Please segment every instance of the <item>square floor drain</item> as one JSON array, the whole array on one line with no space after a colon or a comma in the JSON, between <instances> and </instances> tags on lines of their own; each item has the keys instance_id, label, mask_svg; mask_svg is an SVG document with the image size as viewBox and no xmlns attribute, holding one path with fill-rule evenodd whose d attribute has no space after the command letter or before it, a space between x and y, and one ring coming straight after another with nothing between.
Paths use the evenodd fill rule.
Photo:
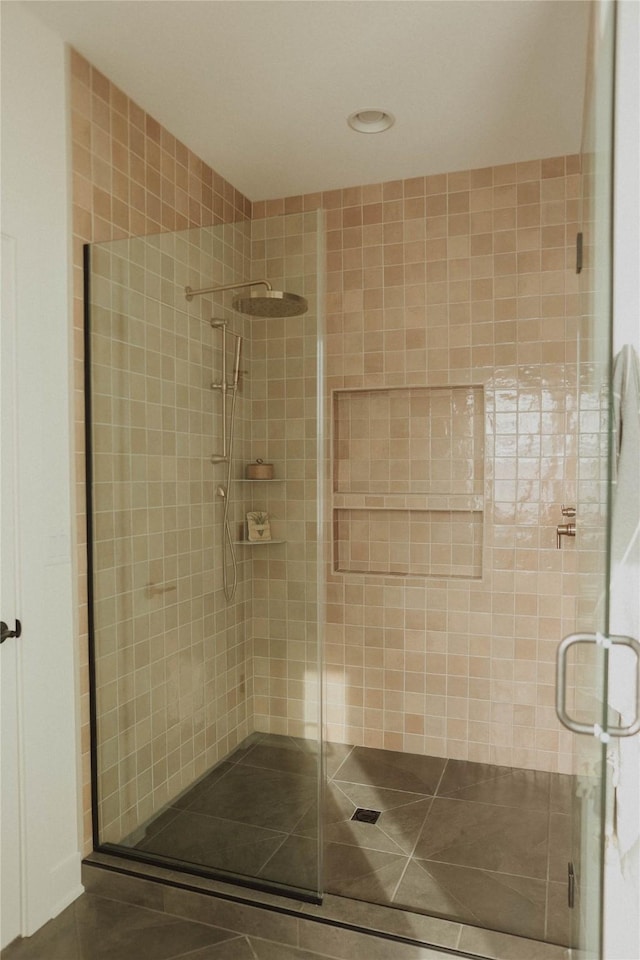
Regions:
<instances>
[{"instance_id":1,"label":"square floor drain","mask_svg":"<svg viewBox=\"0 0 640 960\"><path fill-rule=\"evenodd\" d=\"M366 823L375 824L379 817L381 812L379 811L363 808L357 808L351 819L355 821Z\"/></svg>"}]
</instances>

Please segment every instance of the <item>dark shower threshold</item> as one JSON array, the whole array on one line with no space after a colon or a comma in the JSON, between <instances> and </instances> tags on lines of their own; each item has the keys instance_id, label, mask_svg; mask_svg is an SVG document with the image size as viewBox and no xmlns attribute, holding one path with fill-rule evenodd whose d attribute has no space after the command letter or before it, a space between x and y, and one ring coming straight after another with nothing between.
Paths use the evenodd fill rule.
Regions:
<instances>
[{"instance_id":1,"label":"dark shower threshold","mask_svg":"<svg viewBox=\"0 0 640 960\"><path fill-rule=\"evenodd\" d=\"M192 876L157 865L139 863L123 857L93 852L83 861L82 879L86 892L97 896L150 908L175 916L223 927L241 934L261 937L316 951L327 940L331 942L330 956L359 960L371 960L371 956L415 960L411 947L434 951L437 958L447 955L486 960L570 960L570 951L564 947L377 905L326 894L321 905L305 904L262 891L245 889L225 882ZM382 953L384 941L393 944L393 954Z\"/></svg>"}]
</instances>

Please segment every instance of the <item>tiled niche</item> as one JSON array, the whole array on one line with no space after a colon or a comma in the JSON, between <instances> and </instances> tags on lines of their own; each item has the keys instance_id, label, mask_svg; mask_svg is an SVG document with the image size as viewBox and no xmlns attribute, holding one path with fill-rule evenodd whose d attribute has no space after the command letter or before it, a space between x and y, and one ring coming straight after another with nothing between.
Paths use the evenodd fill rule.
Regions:
<instances>
[{"instance_id":1,"label":"tiled niche","mask_svg":"<svg viewBox=\"0 0 640 960\"><path fill-rule=\"evenodd\" d=\"M482 386L463 385L440 387L417 386L366 390L335 390L333 397L333 562L334 572L408 576L481 578L482 572L484 459L484 399Z\"/></svg>"}]
</instances>

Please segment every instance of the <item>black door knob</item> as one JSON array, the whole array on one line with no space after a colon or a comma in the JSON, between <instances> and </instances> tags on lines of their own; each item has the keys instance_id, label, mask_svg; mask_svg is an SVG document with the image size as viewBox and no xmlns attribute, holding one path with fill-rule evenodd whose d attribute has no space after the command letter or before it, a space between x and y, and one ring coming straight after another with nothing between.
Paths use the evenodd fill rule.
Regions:
<instances>
[{"instance_id":1,"label":"black door knob","mask_svg":"<svg viewBox=\"0 0 640 960\"><path fill-rule=\"evenodd\" d=\"M15 638L19 638L21 634L21 624L19 620L16 620L15 629L12 631L4 621L0 621L0 644L4 642L7 639L15 637Z\"/></svg>"}]
</instances>

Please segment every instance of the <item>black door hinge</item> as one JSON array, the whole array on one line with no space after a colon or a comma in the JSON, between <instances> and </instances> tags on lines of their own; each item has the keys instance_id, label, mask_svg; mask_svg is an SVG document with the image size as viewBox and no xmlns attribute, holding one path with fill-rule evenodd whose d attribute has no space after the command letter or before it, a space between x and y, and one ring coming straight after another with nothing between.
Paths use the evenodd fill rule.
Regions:
<instances>
[{"instance_id":1,"label":"black door hinge","mask_svg":"<svg viewBox=\"0 0 640 960\"><path fill-rule=\"evenodd\" d=\"M568 908L574 908L575 900L575 874L573 862L568 862Z\"/></svg>"},{"instance_id":2,"label":"black door hinge","mask_svg":"<svg viewBox=\"0 0 640 960\"><path fill-rule=\"evenodd\" d=\"M576 236L576 273L579 274L581 273L583 265L583 232L578 232Z\"/></svg>"}]
</instances>

